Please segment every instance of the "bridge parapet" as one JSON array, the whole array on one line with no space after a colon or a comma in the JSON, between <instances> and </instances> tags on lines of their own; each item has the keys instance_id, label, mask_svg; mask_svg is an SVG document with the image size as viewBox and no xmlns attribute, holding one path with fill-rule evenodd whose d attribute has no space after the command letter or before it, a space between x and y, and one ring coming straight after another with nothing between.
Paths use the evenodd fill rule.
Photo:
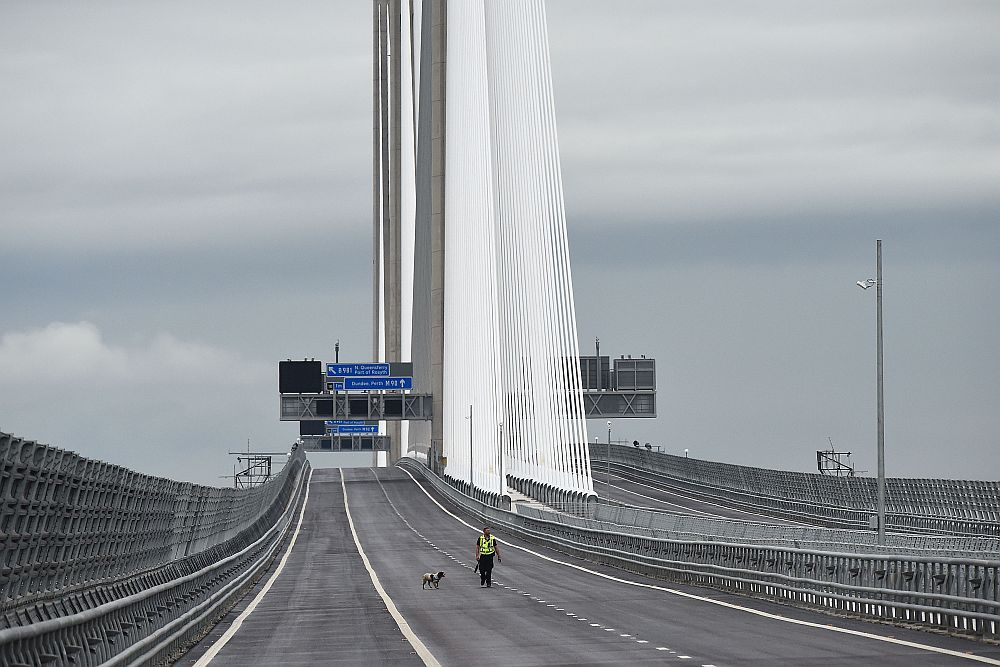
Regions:
<instances>
[{"instance_id":1,"label":"bridge parapet","mask_svg":"<svg viewBox=\"0 0 1000 667\"><path fill-rule=\"evenodd\" d=\"M0 543L3 555L0 572L0 665L31 665L72 661L79 665L99 664L123 653L168 655L251 582L249 577L269 563L298 496L308 465L302 450L294 449L285 468L269 483L252 489L223 489L153 477L50 446L0 433Z\"/></svg>"},{"instance_id":2,"label":"bridge parapet","mask_svg":"<svg viewBox=\"0 0 1000 667\"><path fill-rule=\"evenodd\" d=\"M791 517L801 517L822 525L862 528L868 526L868 517L876 511L876 479L864 477L833 477L810 473L766 469L695 459L622 446L611 446L611 463L635 470L654 472L685 483L709 495L728 496L732 501L776 510ZM902 530L1000 536L1000 482L935 479L888 478L887 483L887 527ZM608 461L608 445L590 445L591 464L599 467Z\"/></svg>"}]
</instances>

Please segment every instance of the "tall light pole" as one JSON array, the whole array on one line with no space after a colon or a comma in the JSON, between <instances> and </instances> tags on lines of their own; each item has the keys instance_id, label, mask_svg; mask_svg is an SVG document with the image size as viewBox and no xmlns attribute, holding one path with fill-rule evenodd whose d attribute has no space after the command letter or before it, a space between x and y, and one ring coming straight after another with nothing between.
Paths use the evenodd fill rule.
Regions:
<instances>
[{"instance_id":1,"label":"tall light pole","mask_svg":"<svg viewBox=\"0 0 1000 667\"><path fill-rule=\"evenodd\" d=\"M877 240L876 245L877 262L876 278L857 282L858 286L865 290L875 285L876 289L877 313L877 455L878 477L877 487L878 537L878 544L883 545L885 541L885 485L884 450L884 402L883 379L883 356L882 267L881 240Z\"/></svg>"},{"instance_id":2,"label":"tall light pole","mask_svg":"<svg viewBox=\"0 0 1000 667\"><path fill-rule=\"evenodd\" d=\"M474 485L473 482L473 405L470 404L470 413L468 417L470 424L470 440L469 438L470 446L470 494L472 493Z\"/></svg>"},{"instance_id":3,"label":"tall light pole","mask_svg":"<svg viewBox=\"0 0 1000 667\"><path fill-rule=\"evenodd\" d=\"M498 448L499 469L500 485L499 491L501 500L506 490L505 477L503 471L504 448L503 435L503 424L501 421L498 426L499 433Z\"/></svg>"},{"instance_id":4,"label":"tall light pole","mask_svg":"<svg viewBox=\"0 0 1000 667\"><path fill-rule=\"evenodd\" d=\"M611 429L612 425L611 421L607 421L608 431L608 435L607 466L606 470L607 474L608 496L609 501L611 497L610 468L611 444Z\"/></svg>"}]
</instances>

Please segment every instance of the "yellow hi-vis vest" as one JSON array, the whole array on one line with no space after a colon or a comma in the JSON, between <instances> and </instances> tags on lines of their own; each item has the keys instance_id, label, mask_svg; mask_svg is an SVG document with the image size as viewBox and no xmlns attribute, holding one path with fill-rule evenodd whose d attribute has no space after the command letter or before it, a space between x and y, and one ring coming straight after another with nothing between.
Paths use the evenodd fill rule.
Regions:
<instances>
[{"instance_id":1,"label":"yellow hi-vis vest","mask_svg":"<svg viewBox=\"0 0 1000 667\"><path fill-rule=\"evenodd\" d=\"M495 538L491 535L488 539L484 539L485 536L479 535L478 543L481 555L492 555L495 551Z\"/></svg>"}]
</instances>

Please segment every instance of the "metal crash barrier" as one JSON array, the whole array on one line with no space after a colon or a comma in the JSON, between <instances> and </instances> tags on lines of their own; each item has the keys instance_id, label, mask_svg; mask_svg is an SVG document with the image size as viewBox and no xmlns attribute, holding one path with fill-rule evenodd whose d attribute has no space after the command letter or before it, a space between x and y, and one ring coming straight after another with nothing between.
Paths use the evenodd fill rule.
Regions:
<instances>
[{"instance_id":1,"label":"metal crash barrier","mask_svg":"<svg viewBox=\"0 0 1000 667\"><path fill-rule=\"evenodd\" d=\"M877 511L875 477L838 477L799 472L774 470L707 461L617 445L590 444L590 457L597 478L601 479L610 456L611 472L628 478L682 491L687 495L739 509L751 508L761 513L833 527L866 529L873 514ZM939 479L887 478L886 483L886 526L889 530L938 534L1000 536L1000 482Z\"/></svg>"},{"instance_id":2,"label":"metal crash barrier","mask_svg":"<svg viewBox=\"0 0 1000 667\"><path fill-rule=\"evenodd\" d=\"M278 551L300 501L310 468L303 452L294 448L285 467L269 483L250 489L222 489L152 477L63 450L0 433L0 664L13 667L52 664L101 665L143 664L166 661L179 654L227 611L266 569Z\"/></svg>"}]
</instances>

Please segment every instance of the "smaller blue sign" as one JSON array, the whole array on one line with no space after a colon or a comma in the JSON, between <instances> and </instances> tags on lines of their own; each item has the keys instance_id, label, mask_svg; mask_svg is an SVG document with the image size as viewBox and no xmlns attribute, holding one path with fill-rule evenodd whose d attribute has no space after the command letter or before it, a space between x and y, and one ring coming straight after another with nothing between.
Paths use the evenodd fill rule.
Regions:
<instances>
[{"instance_id":1,"label":"smaller blue sign","mask_svg":"<svg viewBox=\"0 0 1000 667\"><path fill-rule=\"evenodd\" d=\"M345 377L345 390L397 390L412 389L412 377Z\"/></svg>"},{"instance_id":2,"label":"smaller blue sign","mask_svg":"<svg viewBox=\"0 0 1000 667\"><path fill-rule=\"evenodd\" d=\"M345 391L344 382L333 382L333 390L336 391Z\"/></svg>"},{"instance_id":3,"label":"smaller blue sign","mask_svg":"<svg viewBox=\"0 0 1000 667\"><path fill-rule=\"evenodd\" d=\"M378 425L356 425L350 426L346 425L342 425L337 427L339 434L378 434Z\"/></svg>"},{"instance_id":4,"label":"smaller blue sign","mask_svg":"<svg viewBox=\"0 0 1000 667\"><path fill-rule=\"evenodd\" d=\"M359 420L325 420L325 426L344 426L361 425L365 425L365 420Z\"/></svg>"},{"instance_id":5,"label":"smaller blue sign","mask_svg":"<svg viewBox=\"0 0 1000 667\"><path fill-rule=\"evenodd\" d=\"M327 364L326 376L331 377L386 377L390 375L390 364L386 363L367 363L339 364L336 363L332 364Z\"/></svg>"}]
</instances>

